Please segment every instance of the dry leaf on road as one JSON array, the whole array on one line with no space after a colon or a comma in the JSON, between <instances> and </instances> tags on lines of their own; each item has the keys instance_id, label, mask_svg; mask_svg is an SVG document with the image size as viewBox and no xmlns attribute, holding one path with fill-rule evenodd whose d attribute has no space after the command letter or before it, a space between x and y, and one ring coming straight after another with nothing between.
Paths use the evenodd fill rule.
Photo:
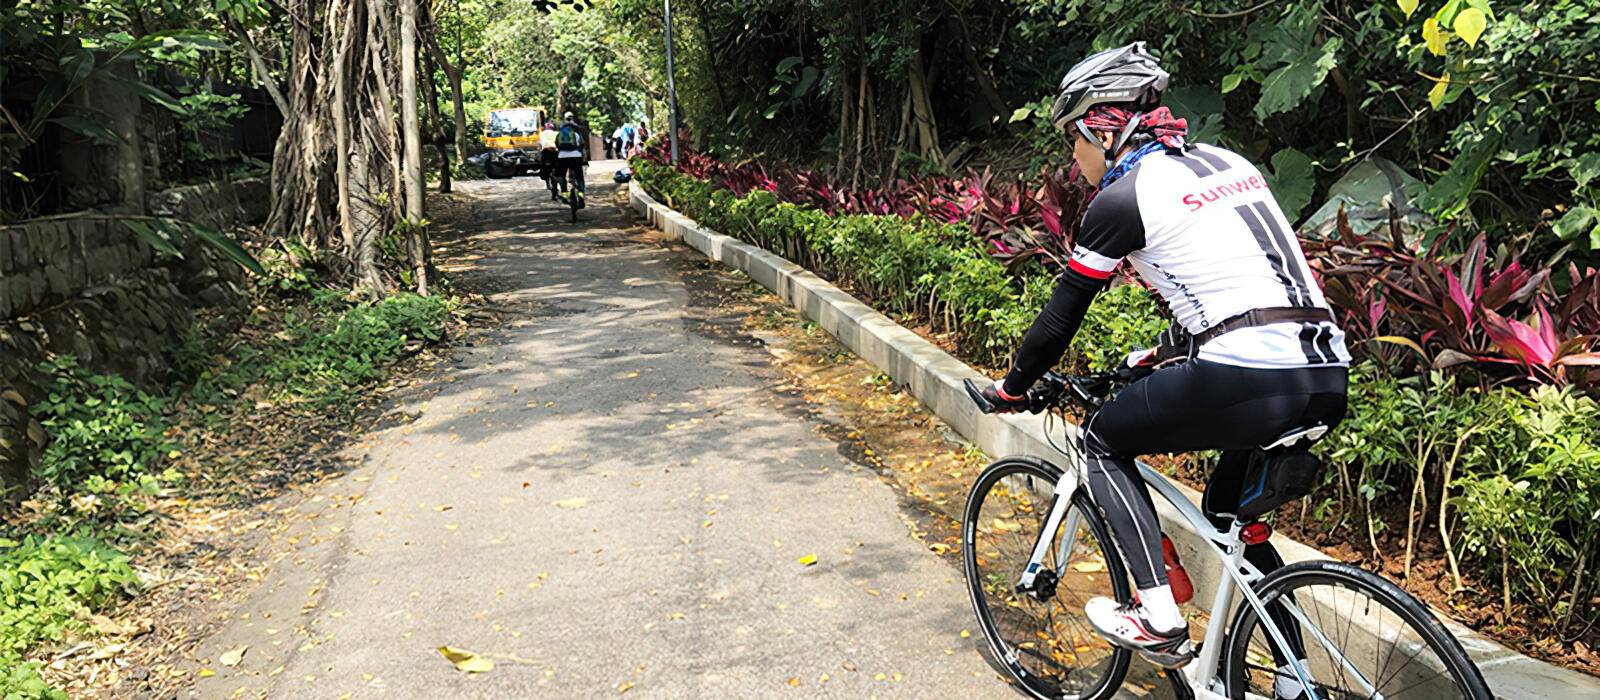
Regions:
<instances>
[{"instance_id":1,"label":"dry leaf on road","mask_svg":"<svg viewBox=\"0 0 1600 700\"><path fill-rule=\"evenodd\" d=\"M437 650L454 664L457 669L466 673L484 673L492 670L494 666L493 662L470 651L441 645Z\"/></svg>"},{"instance_id":2,"label":"dry leaf on road","mask_svg":"<svg viewBox=\"0 0 1600 700\"><path fill-rule=\"evenodd\" d=\"M797 561L804 566L810 566L815 564L817 560L817 556L814 554L808 554L798 558Z\"/></svg>"},{"instance_id":3,"label":"dry leaf on road","mask_svg":"<svg viewBox=\"0 0 1600 700\"><path fill-rule=\"evenodd\" d=\"M218 659L218 663L227 667L233 667L238 665L241 661L249 645L243 645L224 653Z\"/></svg>"},{"instance_id":4,"label":"dry leaf on road","mask_svg":"<svg viewBox=\"0 0 1600 700\"><path fill-rule=\"evenodd\" d=\"M583 508L588 502L586 498L570 498L550 503L558 507L572 509Z\"/></svg>"}]
</instances>

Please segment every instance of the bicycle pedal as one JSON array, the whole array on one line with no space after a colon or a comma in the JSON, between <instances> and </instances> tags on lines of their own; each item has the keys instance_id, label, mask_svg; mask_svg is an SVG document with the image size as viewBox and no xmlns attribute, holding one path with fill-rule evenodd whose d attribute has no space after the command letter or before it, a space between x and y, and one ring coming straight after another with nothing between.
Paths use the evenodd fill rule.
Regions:
<instances>
[{"instance_id":1,"label":"bicycle pedal","mask_svg":"<svg viewBox=\"0 0 1600 700\"><path fill-rule=\"evenodd\" d=\"M1141 656L1151 663L1163 669L1170 670L1177 670L1186 666L1194 660L1196 654L1194 645L1188 645L1187 651L1171 653L1145 649L1138 650Z\"/></svg>"}]
</instances>

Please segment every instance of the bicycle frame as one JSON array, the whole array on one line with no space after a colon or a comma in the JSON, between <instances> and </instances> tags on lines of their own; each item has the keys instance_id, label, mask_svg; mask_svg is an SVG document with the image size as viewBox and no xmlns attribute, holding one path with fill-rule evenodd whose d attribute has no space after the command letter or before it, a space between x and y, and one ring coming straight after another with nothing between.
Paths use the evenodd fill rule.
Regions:
<instances>
[{"instance_id":1,"label":"bicycle frame","mask_svg":"<svg viewBox=\"0 0 1600 700\"><path fill-rule=\"evenodd\" d=\"M1244 544L1239 535L1243 525L1235 519L1227 532L1219 531L1203 513L1166 477L1141 462L1137 465L1145 481L1159 496L1174 507L1195 532L1199 533L1227 576L1219 577L1210 610L1212 618L1196 659L1185 667L1183 674L1196 698L1226 700L1220 666L1228 622L1226 616L1233 606L1236 592L1242 594L1243 602L1252 608L1271 640L1280 649L1290 648L1284 633L1269 614L1252 585L1266 575L1244 559ZM1086 466L1078 456L1067 452L1070 462L1055 486L1055 500L1019 582L1019 587L1030 587L1039 572L1058 526L1065 520L1066 533L1077 532L1076 511L1069 517L1067 512L1076 491L1085 486ZM1318 643L1377 699L1383 697L1337 647L1333 646L1294 601L1285 598L1275 602L1312 632ZM1291 658L1289 666L1311 700L1322 700L1301 660ZM1072 542L1070 536L1058 543L1056 562L1065 568Z\"/></svg>"}]
</instances>

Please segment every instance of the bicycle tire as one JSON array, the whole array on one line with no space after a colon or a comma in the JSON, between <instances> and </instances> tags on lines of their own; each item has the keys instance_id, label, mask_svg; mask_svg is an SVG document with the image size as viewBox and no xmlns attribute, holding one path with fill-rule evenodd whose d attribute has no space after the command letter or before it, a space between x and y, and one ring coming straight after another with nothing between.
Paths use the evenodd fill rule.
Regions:
<instances>
[{"instance_id":1,"label":"bicycle tire","mask_svg":"<svg viewBox=\"0 0 1600 700\"><path fill-rule=\"evenodd\" d=\"M569 173L569 189L568 200L570 211L571 222L576 223L578 219L579 204L583 196L581 186L582 170L579 168Z\"/></svg>"},{"instance_id":2,"label":"bicycle tire","mask_svg":"<svg viewBox=\"0 0 1600 700\"><path fill-rule=\"evenodd\" d=\"M1351 608L1345 617L1345 634L1349 633L1356 615L1355 594L1363 595L1406 624L1439 660L1452 683L1438 689L1444 692L1422 694L1413 674L1402 674L1415 659L1415 654L1391 672L1386 671L1404 631L1397 627L1391 636L1380 625L1378 638L1390 641L1378 674L1378 692L1391 680L1399 679L1411 685L1384 695L1391 698L1434 697L1453 697L1488 700L1494 697L1478 669L1455 638L1449 634L1424 605L1393 583L1373 573L1345 563L1330 561L1308 561L1280 568L1256 583L1255 590L1265 604L1312 586L1332 586L1328 592L1351 596ZM1230 626L1224 672L1227 696L1242 700L1251 691L1246 676L1252 631L1257 627L1258 617L1250 605L1241 605ZM1321 619L1321 609L1327 606L1327 596L1308 606L1305 600L1292 598L1325 635L1329 634ZM1360 611L1361 616L1381 621L1369 606ZM1346 651L1351 645L1341 645L1340 653L1347 658L1366 654ZM1321 648L1314 636L1304 643L1309 649ZM1346 676L1343 669L1324 672L1331 677L1336 671L1341 680ZM1335 596L1332 608L1343 607ZM1374 661L1383 647L1374 648ZM1313 677L1313 682L1324 686L1323 680ZM1331 621L1339 622L1336 611Z\"/></svg>"},{"instance_id":3,"label":"bicycle tire","mask_svg":"<svg viewBox=\"0 0 1600 700\"><path fill-rule=\"evenodd\" d=\"M1021 476L1035 481L1033 493L1037 494L1037 485L1052 489L1062 474L1059 469L1041 460L1023 457L1007 457L990 464L973 484L964 513L962 542L964 566L970 600L993 659L1019 687L1032 697L1067 700L1099 700L1110 697L1119 689L1128 671L1132 652L1105 643L1084 620L1083 640L1073 639L1069 650L1058 648L1063 640L1046 639L1046 646L1057 648L1048 660L1036 647L1032 650L1019 643L1029 660L1057 663L1063 655L1075 663L1089 649L1101 644L1109 662L1098 676L1087 679L1076 691L1067 691L1059 680L1047 678L1025 667L1012 641L1005 638L991 613L984 578L987 565L980 556L977 539L979 523L983 520L985 499L1003 479ZM1111 592L1121 603L1133 600L1124 565L1103 517L1082 489L1075 491L1071 506L1077 513L1104 563L1104 576L1095 586L1110 584ZM1066 603L1062 593L1069 582L1063 582L1049 600L1082 616L1081 599ZM1027 539L1020 557L1012 560L1017 572L1025 565L1031 550L1032 537ZM1048 514L1050 505L1029 510L1041 520ZM1052 493L1047 502L1052 506L1056 498ZM1078 574L1091 580L1097 574Z\"/></svg>"}]
</instances>

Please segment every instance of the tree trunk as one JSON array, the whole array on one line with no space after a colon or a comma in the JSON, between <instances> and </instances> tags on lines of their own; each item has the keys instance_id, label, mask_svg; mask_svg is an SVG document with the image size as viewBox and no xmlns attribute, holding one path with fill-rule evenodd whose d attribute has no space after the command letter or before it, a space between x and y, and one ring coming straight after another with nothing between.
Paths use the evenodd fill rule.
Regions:
<instances>
[{"instance_id":1,"label":"tree trunk","mask_svg":"<svg viewBox=\"0 0 1600 700\"><path fill-rule=\"evenodd\" d=\"M451 89L454 123L454 139L456 162L463 161L467 149L463 92L462 85L465 66L463 61L451 62L439 44L437 38L438 33L436 21L429 2L421 5L419 10L423 13L424 25L423 33L429 52L445 74Z\"/></svg>"},{"instance_id":2,"label":"tree trunk","mask_svg":"<svg viewBox=\"0 0 1600 700\"><path fill-rule=\"evenodd\" d=\"M403 156L403 176L405 187L405 213L409 255L418 294L426 295L428 290L426 233L423 204L424 189L417 87L417 47L416 0L399 0L400 26L400 74Z\"/></svg>"},{"instance_id":3,"label":"tree trunk","mask_svg":"<svg viewBox=\"0 0 1600 700\"><path fill-rule=\"evenodd\" d=\"M350 178L349 165L351 146L348 118L350 104L349 93L350 73L348 69L350 44L353 40L353 32L355 7L346 5L343 25L333 67L334 99L332 106L335 126L336 144L336 171L337 205L341 238L347 252L354 249L354 235L351 216Z\"/></svg>"},{"instance_id":4,"label":"tree trunk","mask_svg":"<svg viewBox=\"0 0 1600 700\"><path fill-rule=\"evenodd\" d=\"M944 158L939 146L937 126L927 91L927 80L922 65L922 57L920 51L910 62L909 71L909 89L919 144L919 155L944 166Z\"/></svg>"},{"instance_id":5,"label":"tree trunk","mask_svg":"<svg viewBox=\"0 0 1600 700\"><path fill-rule=\"evenodd\" d=\"M439 192L443 195L452 191L451 161L446 146L448 142L437 103L437 89L433 79L434 67L427 54L424 54L424 74L428 78L422 82L425 92L424 102L427 107L428 127L427 131L429 138L438 149L440 161L440 177Z\"/></svg>"},{"instance_id":6,"label":"tree trunk","mask_svg":"<svg viewBox=\"0 0 1600 700\"><path fill-rule=\"evenodd\" d=\"M982 96L1001 121L1001 126L1010 127L1010 111L996 89L987 69L978 60L976 48L973 44L965 19L961 13L953 13L959 33L963 56Z\"/></svg>"},{"instance_id":7,"label":"tree trunk","mask_svg":"<svg viewBox=\"0 0 1600 700\"><path fill-rule=\"evenodd\" d=\"M868 71L866 62L863 60L860 65L859 76L859 88L857 92L857 109L855 130L854 165L851 177L851 183L852 189L858 185L863 164L864 142L866 127L865 121L867 112L868 86Z\"/></svg>"}]
</instances>

